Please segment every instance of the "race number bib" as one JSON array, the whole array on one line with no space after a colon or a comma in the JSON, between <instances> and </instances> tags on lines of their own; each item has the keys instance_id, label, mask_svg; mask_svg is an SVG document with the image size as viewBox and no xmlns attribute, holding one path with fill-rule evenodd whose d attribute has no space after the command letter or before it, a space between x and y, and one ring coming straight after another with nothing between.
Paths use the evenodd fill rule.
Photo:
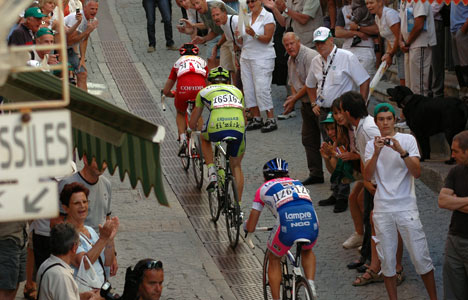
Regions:
<instances>
[{"instance_id":1,"label":"race number bib","mask_svg":"<svg viewBox=\"0 0 468 300\"><path fill-rule=\"evenodd\" d=\"M242 100L231 94L224 94L214 97L212 101L212 106L214 109L221 108L228 108L226 107L235 108L243 109Z\"/></svg>"},{"instance_id":2,"label":"race number bib","mask_svg":"<svg viewBox=\"0 0 468 300\"><path fill-rule=\"evenodd\" d=\"M298 198L311 201L310 195L309 194L307 188L301 185L293 185L288 187L281 190L275 194L274 193L273 197L276 203L276 207L278 208L283 205L293 200L294 199L293 194L297 192Z\"/></svg>"},{"instance_id":3,"label":"race number bib","mask_svg":"<svg viewBox=\"0 0 468 300\"><path fill-rule=\"evenodd\" d=\"M200 57L194 56L183 56L182 58L177 61L175 66L177 69L177 77L179 77L187 73L192 73L199 74L203 76L206 76L206 62L202 59Z\"/></svg>"}]
</instances>

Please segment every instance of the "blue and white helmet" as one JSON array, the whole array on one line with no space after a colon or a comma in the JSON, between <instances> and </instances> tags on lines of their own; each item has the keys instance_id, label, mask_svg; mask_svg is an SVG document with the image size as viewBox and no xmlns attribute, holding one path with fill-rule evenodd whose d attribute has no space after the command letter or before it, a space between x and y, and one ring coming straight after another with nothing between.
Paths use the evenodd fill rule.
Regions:
<instances>
[{"instance_id":1,"label":"blue and white helmet","mask_svg":"<svg viewBox=\"0 0 468 300\"><path fill-rule=\"evenodd\" d=\"M274 158L265 163L265 164L263 168L263 174L265 179L268 180L275 179L273 178L287 177L289 172L288 169L288 163L284 160L280 158Z\"/></svg>"}]
</instances>

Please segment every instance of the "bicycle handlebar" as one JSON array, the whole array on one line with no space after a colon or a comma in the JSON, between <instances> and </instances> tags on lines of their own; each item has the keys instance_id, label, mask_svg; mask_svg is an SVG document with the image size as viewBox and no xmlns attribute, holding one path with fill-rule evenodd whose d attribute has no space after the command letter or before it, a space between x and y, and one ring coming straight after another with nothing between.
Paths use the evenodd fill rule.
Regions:
<instances>
[{"instance_id":1,"label":"bicycle handlebar","mask_svg":"<svg viewBox=\"0 0 468 300\"><path fill-rule=\"evenodd\" d=\"M166 97L164 94L162 88L160 91L161 103L163 112L164 111L166 111L165 101L165 97Z\"/></svg>"},{"instance_id":2,"label":"bicycle handlebar","mask_svg":"<svg viewBox=\"0 0 468 300\"><path fill-rule=\"evenodd\" d=\"M251 249L255 249L255 246L252 241L252 237L254 233L255 232L248 232L245 237L245 241L247 244ZM272 227L256 227L255 231L270 231L274 228Z\"/></svg>"}]
</instances>

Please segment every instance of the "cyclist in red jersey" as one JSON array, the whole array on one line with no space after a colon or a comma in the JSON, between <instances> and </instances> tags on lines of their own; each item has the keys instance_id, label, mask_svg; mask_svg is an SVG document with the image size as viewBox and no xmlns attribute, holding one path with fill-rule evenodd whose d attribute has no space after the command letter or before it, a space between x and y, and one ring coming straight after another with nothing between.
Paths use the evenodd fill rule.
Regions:
<instances>
[{"instance_id":1,"label":"cyclist in red jersey","mask_svg":"<svg viewBox=\"0 0 468 300\"><path fill-rule=\"evenodd\" d=\"M205 87L206 87L206 79L208 74L207 63L204 59L198 56L199 48L195 45L191 43L185 43L179 50L181 56L175 63L167 80L163 90L164 95L168 97L175 97L175 107L177 111L176 121L178 129L179 139L179 155L185 152L185 149L187 145L186 136L186 127L185 116L188 105L187 101L191 100L194 101L199 91ZM177 85L175 93L171 90L175 83L177 81Z\"/></svg>"}]
</instances>

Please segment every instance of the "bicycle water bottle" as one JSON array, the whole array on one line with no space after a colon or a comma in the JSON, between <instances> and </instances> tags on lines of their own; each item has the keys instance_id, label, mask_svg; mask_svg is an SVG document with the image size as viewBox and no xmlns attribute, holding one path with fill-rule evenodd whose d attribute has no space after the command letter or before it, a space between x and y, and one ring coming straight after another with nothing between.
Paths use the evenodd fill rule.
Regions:
<instances>
[{"instance_id":1,"label":"bicycle water bottle","mask_svg":"<svg viewBox=\"0 0 468 300\"><path fill-rule=\"evenodd\" d=\"M219 168L218 171L218 183L221 183L219 184L224 185L225 175L225 170L223 168Z\"/></svg>"}]
</instances>

